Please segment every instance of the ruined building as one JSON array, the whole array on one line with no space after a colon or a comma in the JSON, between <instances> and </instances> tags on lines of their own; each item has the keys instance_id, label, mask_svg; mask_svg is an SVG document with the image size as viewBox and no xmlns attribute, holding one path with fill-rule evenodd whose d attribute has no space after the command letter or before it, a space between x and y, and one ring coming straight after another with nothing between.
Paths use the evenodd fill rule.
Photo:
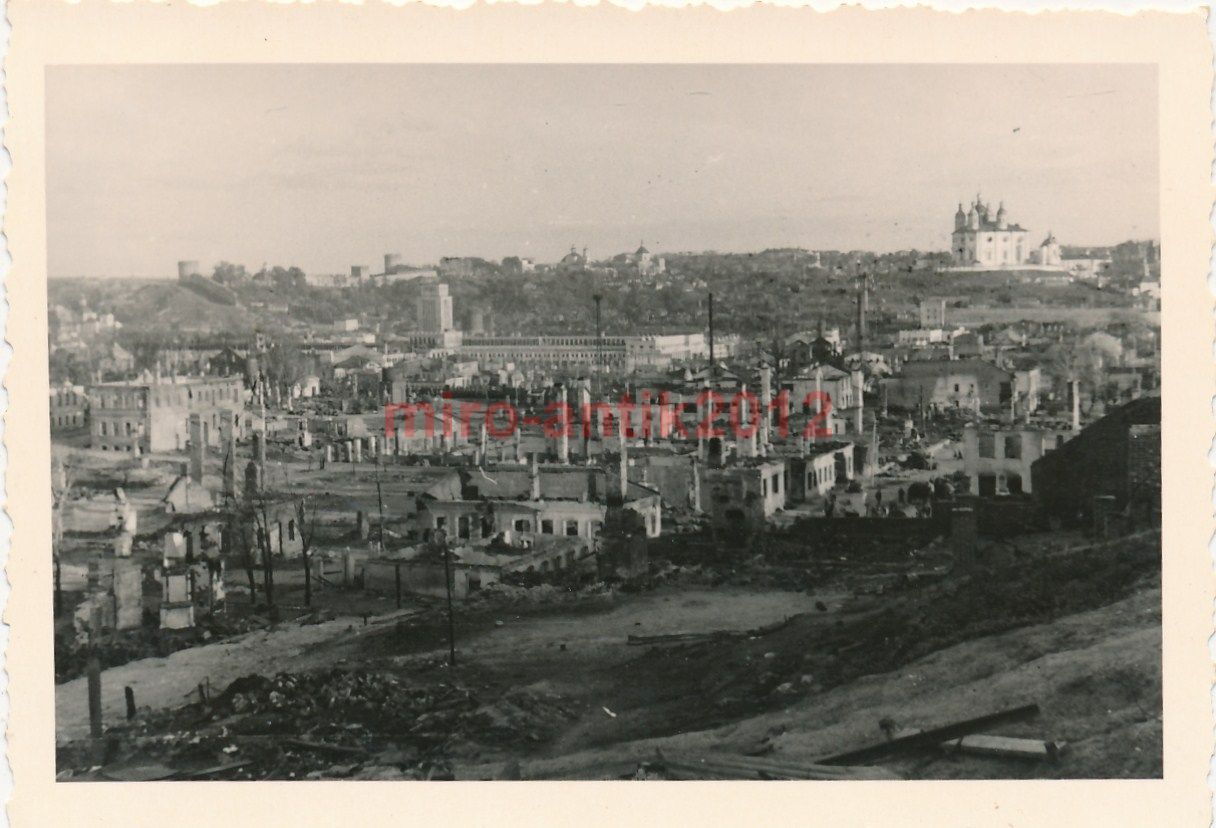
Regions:
<instances>
[{"instance_id":1,"label":"ruined building","mask_svg":"<svg viewBox=\"0 0 1216 828\"><path fill-rule=\"evenodd\" d=\"M238 414L243 408L243 384L240 377L208 377L142 382L111 382L89 386L91 447L102 450L137 453L179 451L184 449L191 437L189 422L192 414L201 416L203 446L219 445L223 417L232 416L239 435L243 427Z\"/></svg>"}]
</instances>

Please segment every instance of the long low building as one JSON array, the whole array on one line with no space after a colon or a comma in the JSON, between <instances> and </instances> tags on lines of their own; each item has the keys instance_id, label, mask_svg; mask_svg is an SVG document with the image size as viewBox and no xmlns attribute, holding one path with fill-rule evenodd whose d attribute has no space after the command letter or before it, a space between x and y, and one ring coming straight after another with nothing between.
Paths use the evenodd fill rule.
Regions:
<instances>
[{"instance_id":1,"label":"long low building","mask_svg":"<svg viewBox=\"0 0 1216 828\"><path fill-rule=\"evenodd\" d=\"M611 371L630 371L643 367L666 368L676 363L708 356L708 340L703 332L619 336L615 335L545 335L525 336L503 335L466 335L459 331L445 331L441 333L422 332L402 338L412 348L457 355L487 366L515 365L587 369L599 365Z\"/></svg>"},{"instance_id":2,"label":"long low building","mask_svg":"<svg viewBox=\"0 0 1216 828\"><path fill-rule=\"evenodd\" d=\"M562 336L466 336L456 351L464 357L475 358L484 364L507 363L568 367L601 365L609 369L621 370L629 367L627 343L625 337Z\"/></svg>"}]
</instances>

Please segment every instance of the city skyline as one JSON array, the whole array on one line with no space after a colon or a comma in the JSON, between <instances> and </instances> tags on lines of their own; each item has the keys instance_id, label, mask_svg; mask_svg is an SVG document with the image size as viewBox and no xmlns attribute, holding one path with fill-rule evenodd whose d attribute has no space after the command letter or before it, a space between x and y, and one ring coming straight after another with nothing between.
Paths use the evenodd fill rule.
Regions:
<instances>
[{"instance_id":1,"label":"city skyline","mask_svg":"<svg viewBox=\"0 0 1216 828\"><path fill-rule=\"evenodd\" d=\"M948 251L954 210L979 192L1029 231L1035 244L1051 230L1064 244L1103 245L1134 238L1158 238L1156 76L1151 66L481 66L477 65L55 67L47 72L48 270L51 275L172 277L177 259L302 267L307 272L343 272L356 263L377 267L384 252L421 266L451 256L560 258L572 245L598 259L634 249L641 239L655 252L694 250L742 252L772 248Z\"/></svg>"}]
</instances>

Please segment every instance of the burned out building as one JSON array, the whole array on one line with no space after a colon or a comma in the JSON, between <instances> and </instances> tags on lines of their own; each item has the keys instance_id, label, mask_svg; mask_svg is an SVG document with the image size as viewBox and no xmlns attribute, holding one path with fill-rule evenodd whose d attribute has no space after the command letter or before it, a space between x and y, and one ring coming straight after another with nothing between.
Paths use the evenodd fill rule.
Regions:
<instances>
[{"instance_id":1,"label":"burned out building","mask_svg":"<svg viewBox=\"0 0 1216 828\"><path fill-rule=\"evenodd\" d=\"M238 377L207 377L143 382L109 382L89 387L91 447L98 449L132 453L182 451L191 439L190 422L191 415L198 415L202 426L201 439L204 445L219 445L223 416L232 416L238 433L242 428L238 414L244 404L243 380Z\"/></svg>"},{"instance_id":2,"label":"burned out building","mask_svg":"<svg viewBox=\"0 0 1216 828\"><path fill-rule=\"evenodd\" d=\"M826 495L836 485L849 482L856 476L855 471L856 448L853 443L835 441L831 442L809 444L802 456L790 460L801 485L802 497L806 499L816 496Z\"/></svg>"},{"instance_id":3,"label":"burned out building","mask_svg":"<svg viewBox=\"0 0 1216 828\"><path fill-rule=\"evenodd\" d=\"M1113 507L1146 521L1161 511L1161 397L1144 397L1124 404L1085 428L1075 437L1032 464L1031 477L1035 496L1047 514L1066 523L1089 520L1096 496L1114 497Z\"/></svg>"},{"instance_id":4,"label":"burned out building","mask_svg":"<svg viewBox=\"0 0 1216 828\"><path fill-rule=\"evenodd\" d=\"M1005 411L1014 396L1015 374L982 359L912 361L905 363L898 375L882 380L882 388L889 406L898 410L916 410L923 406L944 409L952 408L979 411Z\"/></svg>"},{"instance_id":5,"label":"burned out building","mask_svg":"<svg viewBox=\"0 0 1216 828\"><path fill-rule=\"evenodd\" d=\"M730 525L757 528L763 525L779 510L786 506L789 486L789 472L785 460L756 458L739 461L723 467L708 467L702 470L702 509L715 525Z\"/></svg>"},{"instance_id":6,"label":"burned out building","mask_svg":"<svg viewBox=\"0 0 1216 828\"><path fill-rule=\"evenodd\" d=\"M52 432L56 432L82 428L86 425L88 402L83 387L65 383L49 389L50 425Z\"/></svg>"},{"instance_id":7,"label":"burned out building","mask_svg":"<svg viewBox=\"0 0 1216 828\"><path fill-rule=\"evenodd\" d=\"M618 508L638 513L649 537L661 535L661 497L657 491L629 479L621 497L621 484L599 467L541 466L534 455L527 466L478 467L469 472L460 498L423 500L418 521L423 532L433 535L441 529L453 543L476 546L505 545L524 555L524 550L552 551L555 558L568 563L592 553L610 509ZM539 571L548 559L543 555L534 564ZM563 566L551 560L555 569Z\"/></svg>"},{"instance_id":8,"label":"burned out building","mask_svg":"<svg viewBox=\"0 0 1216 828\"><path fill-rule=\"evenodd\" d=\"M1033 464L1047 454L1063 446L1074 434L1071 430L1035 428L989 428L968 424L963 431L963 449L964 471L968 478L971 494L982 496L1031 493L1034 488L1032 473Z\"/></svg>"}]
</instances>

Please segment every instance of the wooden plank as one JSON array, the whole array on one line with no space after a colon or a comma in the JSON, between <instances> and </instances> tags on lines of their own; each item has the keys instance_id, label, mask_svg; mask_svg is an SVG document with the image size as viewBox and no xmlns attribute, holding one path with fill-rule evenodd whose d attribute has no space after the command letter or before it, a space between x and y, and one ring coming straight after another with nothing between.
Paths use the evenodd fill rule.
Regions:
<instances>
[{"instance_id":1,"label":"wooden plank","mask_svg":"<svg viewBox=\"0 0 1216 828\"><path fill-rule=\"evenodd\" d=\"M1001 736L974 734L942 743L942 749L980 756L1021 759L1039 761L1056 761L1064 749L1064 744L1051 741Z\"/></svg>"},{"instance_id":2,"label":"wooden plank","mask_svg":"<svg viewBox=\"0 0 1216 828\"><path fill-rule=\"evenodd\" d=\"M301 749L355 756L367 756L367 751L361 748L314 741L298 738L290 738L282 740L282 745Z\"/></svg>"},{"instance_id":3,"label":"wooden plank","mask_svg":"<svg viewBox=\"0 0 1216 828\"><path fill-rule=\"evenodd\" d=\"M997 724L1031 718L1039 713L1039 705L1032 703L937 727L924 729L917 732L881 742L819 758L816 763L828 765L851 765L864 764L884 756L903 750L936 746L943 742L969 735Z\"/></svg>"}]
</instances>

